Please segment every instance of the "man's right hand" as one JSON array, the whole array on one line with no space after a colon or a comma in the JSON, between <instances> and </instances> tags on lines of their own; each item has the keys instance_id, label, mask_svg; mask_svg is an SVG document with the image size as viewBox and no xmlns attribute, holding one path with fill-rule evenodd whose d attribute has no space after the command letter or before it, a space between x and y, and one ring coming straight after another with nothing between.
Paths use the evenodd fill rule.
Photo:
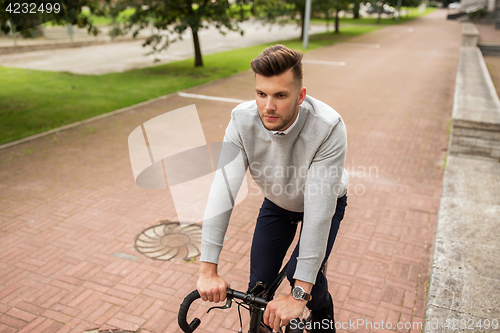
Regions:
<instances>
[{"instance_id":1,"label":"man's right hand","mask_svg":"<svg viewBox=\"0 0 500 333\"><path fill-rule=\"evenodd\" d=\"M218 276L217 271L217 265L213 263L201 262L199 273L199 278L197 284L197 289L203 301L208 301L217 303L226 299L227 289L229 285L225 280Z\"/></svg>"}]
</instances>

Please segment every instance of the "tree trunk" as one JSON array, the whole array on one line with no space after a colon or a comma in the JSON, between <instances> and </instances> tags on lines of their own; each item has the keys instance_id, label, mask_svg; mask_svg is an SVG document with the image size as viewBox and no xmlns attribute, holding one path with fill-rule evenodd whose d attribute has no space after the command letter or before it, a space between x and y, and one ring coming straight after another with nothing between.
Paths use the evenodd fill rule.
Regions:
<instances>
[{"instance_id":1,"label":"tree trunk","mask_svg":"<svg viewBox=\"0 0 500 333\"><path fill-rule=\"evenodd\" d=\"M341 33L339 31L339 6L338 4L336 8L335 19L335 33L337 34Z\"/></svg>"},{"instance_id":2,"label":"tree trunk","mask_svg":"<svg viewBox=\"0 0 500 333\"><path fill-rule=\"evenodd\" d=\"M378 17L376 23L376 24L380 24L381 22L381 17L383 9L381 6L378 13Z\"/></svg>"},{"instance_id":3,"label":"tree trunk","mask_svg":"<svg viewBox=\"0 0 500 333\"><path fill-rule=\"evenodd\" d=\"M201 53L200 43L198 35L198 30L196 30L191 27L193 40L195 52L195 62L194 66L197 67L203 66L202 54Z\"/></svg>"},{"instance_id":4,"label":"tree trunk","mask_svg":"<svg viewBox=\"0 0 500 333\"><path fill-rule=\"evenodd\" d=\"M17 34L16 27L13 22L9 20L9 24L14 43L14 46L17 46Z\"/></svg>"},{"instance_id":5,"label":"tree trunk","mask_svg":"<svg viewBox=\"0 0 500 333\"><path fill-rule=\"evenodd\" d=\"M301 28L301 41L305 40L304 39L305 27L305 5L304 8L301 8Z\"/></svg>"},{"instance_id":6,"label":"tree trunk","mask_svg":"<svg viewBox=\"0 0 500 333\"><path fill-rule=\"evenodd\" d=\"M359 19L360 17L360 12L359 14L360 8L360 1L358 0L354 2L353 11L353 18L355 19Z\"/></svg>"},{"instance_id":7,"label":"tree trunk","mask_svg":"<svg viewBox=\"0 0 500 333\"><path fill-rule=\"evenodd\" d=\"M330 10L327 10L325 13L326 26L327 32L329 32L329 28L330 20L332 17Z\"/></svg>"},{"instance_id":8,"label":"tree trunk","mask_svg":"<svg viewBox=\"0 0 500 333\"><path fill-rule=\"evenodd\" d=\"M399 22L401 14L401 2L403 1L399 0L397 2L397 9L398 15L396 21Z\"/></svg>"}]
</instances>

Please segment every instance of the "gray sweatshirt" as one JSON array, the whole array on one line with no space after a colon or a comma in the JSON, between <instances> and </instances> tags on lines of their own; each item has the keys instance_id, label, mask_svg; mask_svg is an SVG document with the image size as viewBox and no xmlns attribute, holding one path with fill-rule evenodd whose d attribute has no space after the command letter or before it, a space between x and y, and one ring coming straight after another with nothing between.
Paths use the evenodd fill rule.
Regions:
<instances>
[{"instance_id":1,"label":"gray sweatshirt","mask_svg":"<svg viewBox=\"0 0 500 333\"><path fill-rule=\"evenodd\" d=\"M287 135L275 135L264 127L260 119L256 102L251 101L240 104L232 112L231 119L226 131L219 165L210 193L203 223L201 257L201 261L217 263L236 196L247 169L265 196L279 207L296 212L304 212L303 225L300 241L299 254L294 278L314 284L323 259L325 255L331 220L335 212L337 198L347 194L348 175L344 168L347 144L345 124L339 114L326 104L307 95L301 106L297 123Z\"/></svg>"}]
</instances>

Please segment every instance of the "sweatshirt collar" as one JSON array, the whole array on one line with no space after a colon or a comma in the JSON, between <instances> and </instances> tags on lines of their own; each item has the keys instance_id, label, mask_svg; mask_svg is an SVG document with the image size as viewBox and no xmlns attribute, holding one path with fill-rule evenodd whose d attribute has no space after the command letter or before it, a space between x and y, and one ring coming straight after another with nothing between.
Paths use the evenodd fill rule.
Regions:
<instances>
[{"instance_id":1,"label":"sweatshirt collar","mask_svg":"<svg viewBox=\"0 0 500 333\"><path fill-rule=\"evenodd\" d=\"M295 120L290 127L289 127L284 131L271 131L273 135L285 135L289 133L298 122L300 114L300 107L299 107L297 112L297 116Z\"/></svg>"},{"instance_id":2,"label":"sweatshirt collar","mask_svg":"<svg viewBox=\"0 0 500 333\"><path fill-rule=\"evenodd\" d=\"M278 143L284 143L291 142L295 140L302 129L306 120L307 116L307 110L303 103L300 107L300 111L295 122L290 127L287 135L273 135L272 131L266 130L270 138L274 141Z\"/></svg>"}]
</instances>

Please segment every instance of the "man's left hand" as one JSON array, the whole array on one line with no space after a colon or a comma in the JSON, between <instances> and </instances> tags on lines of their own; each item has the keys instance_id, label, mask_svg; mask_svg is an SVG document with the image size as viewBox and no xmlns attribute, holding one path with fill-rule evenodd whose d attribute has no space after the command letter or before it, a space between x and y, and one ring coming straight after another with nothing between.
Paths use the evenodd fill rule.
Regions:
<instances>
[{"instance_id":1,"label":"man's left hand","mask_svg":"<svg viewBox=\"0 0 500 333\"><path fill-rule=\"evenodd\" d=\"M280 295L270 302L268 304L265 311L264 316L264 323L272 328L275 332L280 332L280 327L288 325L291 320L299 317L303 314L307 301L303 300L297 300L291 295Z\"/></svg>"}]
</instances>

